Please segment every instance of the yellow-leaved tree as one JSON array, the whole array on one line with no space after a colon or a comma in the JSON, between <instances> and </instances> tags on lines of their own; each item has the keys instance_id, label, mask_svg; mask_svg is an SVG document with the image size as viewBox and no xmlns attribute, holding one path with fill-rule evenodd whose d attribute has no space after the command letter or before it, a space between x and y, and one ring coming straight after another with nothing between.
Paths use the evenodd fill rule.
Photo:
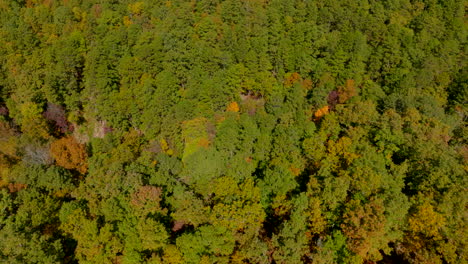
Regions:
<instances>
[{"instance_id":1,"label":"yellow-leaved tree","mask_svg":"<svg viewBox=\"0 0 468 264\"><path fill-rule=\"evenodd\" d=\"M21 131L25 134L33 138L48 139L50 138L48 131L47 123L45 119L42 115L42 110L39 105L32 102L27 102L19 106Z\"/></svg>"}]
</instances>

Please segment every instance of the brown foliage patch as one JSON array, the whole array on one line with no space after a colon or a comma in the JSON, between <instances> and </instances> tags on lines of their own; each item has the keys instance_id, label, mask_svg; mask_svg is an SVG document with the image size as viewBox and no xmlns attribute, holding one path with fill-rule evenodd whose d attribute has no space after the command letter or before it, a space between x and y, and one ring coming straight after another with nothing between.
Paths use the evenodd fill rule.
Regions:
<instances>
[{"instance_id":1,"label":"brown foliage patch","mask_svg":"<svg viewBox=\"0 0 468 264\"><path fill-rule=\"evenodd\" d=\"M27 186L26 184L16 183L12 183L8 184L8 189L10 193L18 192L19 191L26 188Z\"/></svg>"},{"instance_id":2,"label":"brown foliage patch","mask_svg":"<svg viewBox=\"0 0 468 264\"><path fill-rule=\"evenodd\" d=\"M158 187L152 186L141 186L136 192L132 194L130 202L133 208L137 210L139 215L145 215L149 214L160 213L164 214L166 213L165 209L161 208L160 204L161 200L162 189Z\"/></svg>"},{"instance_id":3,"label":"brown foliage patch","mask_svg":"<svg viewBox=\"0 0 468 264\"><path fill-rule=\"evenodd\" d=\"M348 80L347 80L344 86L342 86L338 87L339 99L339 103L343 103L350 99L351 98L357 95L357 90L355 85L355 81L351 79L350 79Z\"/></svg>"},{"instance_id":4,"label":"brown foliage patch","mask_svg":"<svg viewBox=\"0 0 468 264\"><path fill-rule=\"evenodd\" d=\"M180 221L175 221L173 224L172 231L175 232L179 231L180 230L185 226L185 222L183 221L178 220Z\"/></svg>"}]
</instances>

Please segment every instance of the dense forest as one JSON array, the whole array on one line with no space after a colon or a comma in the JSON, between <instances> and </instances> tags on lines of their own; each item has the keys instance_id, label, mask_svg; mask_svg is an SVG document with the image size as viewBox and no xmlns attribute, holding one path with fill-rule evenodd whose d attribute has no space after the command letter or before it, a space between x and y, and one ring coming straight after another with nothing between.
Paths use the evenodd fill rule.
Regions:
<instances>
[{"instance_id":1,"label":"dense forest","mask_svg":"<svg viewBox=\"0 0 468 264\"><path fill-rule=\"evenodd\" d=\"M468 135L467 0L191 0L145 1L117 0L0 0L0 263L190 263L268 263L285 264L308 263L428 263L468 263L468 184Z\"/></svg>"}]
</instances>

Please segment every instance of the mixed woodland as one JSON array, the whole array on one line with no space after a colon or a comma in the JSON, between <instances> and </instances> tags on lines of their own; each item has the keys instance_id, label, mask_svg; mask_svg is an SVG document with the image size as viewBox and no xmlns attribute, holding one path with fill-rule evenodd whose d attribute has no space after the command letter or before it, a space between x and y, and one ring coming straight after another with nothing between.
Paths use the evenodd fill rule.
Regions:
<instances>
[{"instance_id":1,"label":"mixed woodland","mask_svg":"<svg viewBox=\"0 0 468 264\"><path fill-rule=\"evenodd\" d=\"M323 264L420 263L468 263L468 192L468 135L467 0L158 0L0 0L0 263L166 263L170 264L229 263Z\"/></svg>"}]
</instances>

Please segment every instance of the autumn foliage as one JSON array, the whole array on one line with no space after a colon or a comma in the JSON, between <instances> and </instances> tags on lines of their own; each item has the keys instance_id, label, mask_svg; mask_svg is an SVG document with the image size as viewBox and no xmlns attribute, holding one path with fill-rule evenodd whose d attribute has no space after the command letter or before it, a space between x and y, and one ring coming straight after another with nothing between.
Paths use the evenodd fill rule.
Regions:
<instances>
[{"instance_id":1,"label":"autumn foliage","mask_svg":"<svg viewBox=\"0 0 468 264\"><path fill-rule=\"evenodd\" d=\"M348 100L353 97L357 95L357 91L355 85L355 81L351 79L347 80L344 86L340 86L338 89L339 97L339 102L342 103L346 102Z\"/></svg>"},{"instance_id":2,"label":"autumn foliage","mask_svg":"<svg viewBox=\"0 0 468 264\"><path fill-rule=\"evenodd\" d=\"M55 160L58 165L67 169L75 169L83 174L86 173L87 167L87 156L86 152L85 145L78 143L73 136L68 136L60 139L52 143L50 147L51 154Z\"/></svg>"},{"instance_id":3,"label":"autumn foliage","mask_svg":"<svg viewBox=\"0 0 468 264\"><path fill-rule=\"evenodd\" d=\"M292 72L294 73L290 73L286 74L285 79L283 83L285 87L290 87L297 82L301 80L301 76L296 72Z\"/></svg>"},{"instance_id":4,"label":"autumn foliage","mask_svg":"<svg viewBox=\"0 0 468 264\"><path fill-rule=\"evenodd\" d=\"M317 110L314 114L315 121L316 120L318 120L324 116L329 113L329 106L325 106Z\"/></svg>"},{"instance_id":5,"label":"autumn foliage","mask_svg":"<svg viewBox=\"0 0 468 264\"><path fill-rule=\"evenodd\" d=\"M468 264L467 187L468 155L468 80L466 0L341 1L323 0L145 0L123 1L69 0L0 0L0 263L66 263L269 264L396 264Z\"/></svg>"},{"instance_id":6,"label":"autumn foliage","mask_svg":"<svg viewBox=\"0 0 468 264\"><path fill-rule=\"evenodd\" d=\"M143 215L155 213L163 213L166 211L160 207L161 195L162 191L161 188L156 187L152 186L141 186L136 192L132 194L131 198L130 203L135 209Z\"/></svg>"},{"instance_id":7,"label":"autumn foliage","mask_svg":"<svg viewBox=\"0 0 468 264\"><path fill-rule=\"evenodd\" d=\"M344 221L341 226L343 231L349 239L348 244L349 249L364 259L370 259L379 260L380 256L379 249L385 248L385 224L384 209L382 201L377 199L372 199L370 203L362 205L357 201L351 201L350 205L352 209L344 214Z\"/></svg>"},{"instance_id":8,"label":"autumn foliage","mask_svg":"<svg viewBox=\"0 0 468 264\"><path fill-rule=\"evenodd\" d=\"M43 114L44 117L54 123L56 128L62 133L65 133L73 130L73 126L68 122L66 117L65 110L61 106L50 103L48 103L47 108L47 109Z\"/></svg>"},{"instance_id":9,"label":"autumn foliage","mask_svg":"<svg viewBox=\"0 0 468 264\"><path fill-rule=\"evenodd\" d=\"M227 107L226 111L231 112L239 112L239 106L237 102L231 102Z\"/></svg>"}]
</instances>

